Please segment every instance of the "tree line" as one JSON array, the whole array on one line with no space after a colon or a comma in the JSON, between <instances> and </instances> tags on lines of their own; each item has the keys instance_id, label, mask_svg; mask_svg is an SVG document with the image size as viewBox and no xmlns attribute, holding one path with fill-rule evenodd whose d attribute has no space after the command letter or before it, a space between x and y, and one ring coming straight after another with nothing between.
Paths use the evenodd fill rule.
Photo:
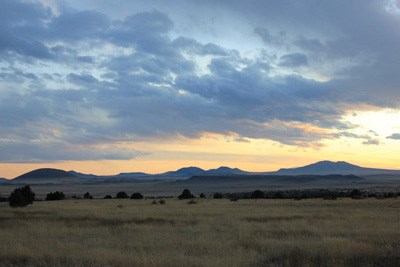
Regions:
<instances>
[{"instance_id":1,"label":"tree line","mask_svg":"<svg viewBox=\"0 0 400 267\"><path fill-rule=\"evenodd\" d=\"M359 199L375 197L376 198L394 198L400 196L400 192L385 192L378 194L373 192L363 191L357 189L349 190L339 190L317 189L311 190L295 190L273 191L266 191L256 190L251 192L235 193L221 193L217 192L207 196L203 193L199 194L199 198L228 199L232 201L237 201L240 199L293 199L297 200L315 198L320 198L328 200L334 200L338 198L344 198L348 197L354 199ZM0 198L0 201L8 201L10 207L24 207L32 204L35 200L35 194L32 190L29 185L15 189L8 198ZM145 198L139 191L129 195L124 191L120 191L113 198L111 195L107 195L102 199L134 199L139 200ZM66 197L62 191L55 191L47 194L44 201L51 201L64 200ZM193 199L197 197L188 189L184 189L180 195L176 198L181 199ZM74 199L95 199L88 191L80 197L75 195L70 198ZM197 203L193 201L188 204L194 204ZM156 202L160 204L165 204L165 200L163 203Z\"/></svg>"}]
</instances>

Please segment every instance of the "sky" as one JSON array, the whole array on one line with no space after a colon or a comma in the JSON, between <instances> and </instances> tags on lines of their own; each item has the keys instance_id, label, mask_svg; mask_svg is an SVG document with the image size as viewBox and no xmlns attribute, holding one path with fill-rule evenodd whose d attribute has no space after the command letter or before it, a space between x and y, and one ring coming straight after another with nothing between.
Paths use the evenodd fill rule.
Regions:
<instances>
[{"instance_id":1,"label":"sky","mask_svg":"<svg viewBox=\"0 0 400 267\"><path fill-rule=\"evenodd\" d=\"M311 0L307 1L279 0L162 1L50 0L1 0L0 6L0 177L11 178L39 167L50 167L96 174L115 174L120 172L141 171L157 173L194 165L207 169L223 165L251 171L267 171L313 163L320 160L343 160L364 166L400 169L400 0Z\"/></svg>"}]
</instances>

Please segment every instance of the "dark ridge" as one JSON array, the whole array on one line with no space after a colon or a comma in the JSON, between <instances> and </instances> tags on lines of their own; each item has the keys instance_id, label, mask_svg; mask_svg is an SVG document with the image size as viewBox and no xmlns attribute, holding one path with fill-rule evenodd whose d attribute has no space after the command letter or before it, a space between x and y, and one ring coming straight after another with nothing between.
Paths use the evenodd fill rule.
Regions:
<instances>
[{"instance_id":1,"label":"dark ridge","mask_svg":"<svg viewBox=\"0 0 400 267\"><path fill-rule=\"evenodd\" d=\"M248 172L241 170L237 168L232 168L224 166L222 166L216 169L211 169L205 172L206 175L236 175L247 174Z\"/></svg>"},{"instance_id":2,"label":"dark ridge","mask_svg":"<svg viewBox=\"0 0 400 267\"><path fill-rule=\"evenodd\" d=\"M9 183L10 181L8 179L4 178L0 178L0 183Z\"/></svg>"},{"instance_id":3,"label":"dark ridge","mask_svg":"<svg viewBox=\"0 0 400 267\"><path fill-rule=\"evenodd\" d=\"M274 173L280 175L319 175L340 174L345 175L349 174L360 175L387 174L400 174L400 170L391 170L370 168L366 168L362 167L342 161L335 162L329 161L320 161L306 166L294 168L283 168Z\"/></svg>"},{"instance_id":4,"label":"dark ridge","mask_svg":"<svg viewBox=\"0 0 400 267\"><path fill-rule=\"evenodd\" d=\"M333 182L331 181L342 182L358 182L363 181L366 179L353 175L299 175L295 176L285 175L222 175L218 176L194 176L185 181L195 183L211 183L226 182L253 181L251 182L260 181L274 182L291 183L302 183L311 182L326 181Z\"/></svg>"},{"instance_id":5,"label":"dark ridge","mask_svg":"<svg viewBox=\"0 0 400 267\"><path fill-rule=\"evenodd\" d=\"M12 180L35 180L51 178L59 179L60 178L77 178L77 177L70 173L63 170L48 168L43 168L41 169L33 170L33 171L26 173L15 178Z\"/></svg>"},{"instance_id":6,"label":"dark ridge","mask_svg":"<svg viewBox=\"0 0 400 267\"><path fill-rule=\"evenodd\" d=\"M195 175L200 175L206 172L206 171L200 168L191 166L192 167L186 167L179 169L176 171L172 171L166 172L159 175L172 176L187 176L189 177Z\"/></svg>"}]
</instances>

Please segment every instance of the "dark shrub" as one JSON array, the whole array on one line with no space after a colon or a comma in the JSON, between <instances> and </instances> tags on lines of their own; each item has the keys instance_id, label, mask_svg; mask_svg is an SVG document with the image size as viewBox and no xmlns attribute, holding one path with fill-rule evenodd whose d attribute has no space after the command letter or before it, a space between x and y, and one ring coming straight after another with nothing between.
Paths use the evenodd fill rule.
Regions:
<instances>
[{"instance_id":1,"label":"dark shrub","mask_svg":"<svg viewBox=\"0 0 400 267\"><path fill-rule=\"evenodd\" d=\"M154 200L150 203L153 205L157 205L159 203L155 200Z\"/></svg>"},{"instance_id":2,"label":"dark shrub","mask_svg":"<svg viewBox=\"0 0 400 267\"><path fill-rule=\"evenodd\" d=\"M35 197L35 193L31 190L30 186L23 186L25 187L15 189L11 194L9 198L9 203L10 207L24 207L28 205L33 203Z\"/></svg>"},{"instance_id":3,"label":"dark shrub","mask_svg":"<svg viewBox=\"0 0 400 267\"><path fill-rule=\"evenodd\" d=\"M386 192L388 193L384 193L384 196L387 198L395 198L396 196L396 194L392 192Z\"/></svg>"},{"instance_id":4,"label":"dark shrub","mask_svg":"<svg viewBox=\"0 0 400 267\"><path fill-rule=\"evenodd\" d=\"M275 193L273 197L275 199L283 199L285 197L283 193L279 191Z\"/></svg>"},{"instance_id":5,"label":"dark shrub","mask_svg":"<svg viewBox=\"0 0 400 267\"><path fill-rule=\"evenodd\" d=\"M259 190L255 190L251 195L250 198L255 199L259 199L264 198L264 194L263 192Z\"/></svg>"},{"instance_id":6,"label":"dark shrub","mask_svg":"<svg viewBox=\"0 0 400 267\"><path fill-rule=\"evenodd\" d=\"M93 195L92 197L89 192L86 192L83 196L84 199L93 199Z\"/></svg>"},{"instance_id":7,"label":"dark shrub","mask_svg":"<svg viewBox=\"0 0 400 267\"><path fill-rule=\"evenodd\" d=\"M223 199L223 195L220 193L214 193L213 198L216 199Z\"/></svg>"},{"instance_id":8,"label":"dark shrub","mask_svg":"<svg viewBox=\"0 0 400 267\"><path fill-rule=\"evenodd\" d=\"M24 197L28 204L32 204L35 199L35 193L31 190L30 186L26 186L22 187L22 193Z\"/></svg>"},{"instance_id":9,"label":"dark shrub","mask_svg":"<svg viewBox=\"0 0 400 267\"><path fill-rule=\"evenodd\" d=\"M324 198L322 199L327 200L337 200L337 196L333 194L329 194L322 197Z\"/></svg>"},{"instance_id":10,"label":"dark shrub","mask_svg":"<svg viewBox=\"0 0 400 267\"><path fill-rule=\"evenodd\" d=\"M188 204L197 204L197 202L196 201L192 199L192 200L189 201Z\"/></svg>"},{"instance_id":11,"label":"dark shrub","mask_svg":"<svg viewBox=\"0 0 400 267\"><path fill-rule=\"evenodd\" d=\"M191 194L191 193L188 189L184 189L181 195L178 196L178 199L188 199L195 198L195 196Z\"/></svg>"},{"instance_id":12,"label":"dark shrub","mask_svg":"<svg viewBox=\"0 0 400 267\"><path fill-rule=\"evenodd\" d=\"M112 196L111 195L107 195L103 198L106 199L112 199Z\"/></svg>"},{"instance_id":13,"label":"dark shrub","mask_svg":"<svg viewBox=\"0 0 400 267\"><path fill-rule=\"evenodd\" d=\"M131 199L143 199L144 198L142 194L140 193L133 193L130 198Z\"/></svg>"},{"instance_id":14,"label":"dark shrub","mask_svg":"<svg viewBox=\"0 0 400 267\"><path fill-rule=\"evenodd\" d=\"M65 196L63 192L56 191L55 193L51 192L46 195L46 199L44 200L48 201L52 201L61 200L65 199Z\"/></svg>"},{"instance_id":15,"label":"dark shrub","mask_svg":"<svg viewBox=\"0 0 400 267\"><path fill-rule=\"evenodd\" d=\"M0 202L7 202L8 200L8 198L2 197L0 195Z\"/></svg>"},{"instance_id":16,"label":"dark shrub","mask_svg":"<svg viewBox=\"0 0 400 267\"><path fill-rule=\"evenodd\" d=\"M162 199L157 202L162 205L166 204L166 201Z\"/></svg>"},{"instance_id":17,"label":"dark shrub","mask_svg":"<svg viewBox=\"0 0 400 267\"><path fill-rule=\"evenodd\" d=\"M204 193L202 193L198 196L201 198L205 198L206 197Z\"/></svg>"},{"instance_id":18,"label":"dark shrub","mask_svg":"<svg viewBox=\"0 0 400 267\"><path fill-rule=\"evenodd\" d=\"M355 189L351 191L350 194L349 194L352 199L361 199L363 197L361 191L357 190L359 189Z\"/></svg>"},{"instance_id":19,"label":"dark shrub","mask_svg":"<svg viewBox=\"0 0 400 267\"><path fill-rule=\"evenodd\" d=\"M230 198L230 201L235 202L237 202L239 199L236 197L232 197L234 198Z\"/></svg>"},{"instance_id":20,"label":"dark shrub","mask_svg":"<svg viewBox=\"0 0 400 267\"><path fill-rule=\"evenodd\" d=\"M116 195L116 198L119 199L124 199L129 198L128 194L126 192L122 191L120 193L119 191Z\"/></svg>"},{"instance_id":21,"label":"dark shrub","mask_svg":"<svg viewBox=\"0 0 400 267\"><path fill-rule=\"evenodd\" d=\"M15 189L14 192L12 192L9 198L9 206L12 207L24 207L28 205L28 203L26 202L21 190L19 189Z\"/></svg>"}]
</instances>

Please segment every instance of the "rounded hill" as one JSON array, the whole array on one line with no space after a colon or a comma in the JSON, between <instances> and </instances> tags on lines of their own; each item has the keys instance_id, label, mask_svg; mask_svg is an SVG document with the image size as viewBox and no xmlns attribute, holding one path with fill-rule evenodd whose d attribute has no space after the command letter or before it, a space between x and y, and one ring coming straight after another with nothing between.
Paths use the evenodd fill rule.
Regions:
<instances>
[{"instance_id":1,"label":"rounded hill","mask_svg":"<svg viewBox=\"0 0 400 267\"><path fill-rule=\"evenodd\" d=\"M51 179L72 178L77 178L76 176L63 170L48 168L44 168L40 169L34 170L19 176L13 179L18 181L23 180L34 180Z\"/></svg>"}]
</instances>

